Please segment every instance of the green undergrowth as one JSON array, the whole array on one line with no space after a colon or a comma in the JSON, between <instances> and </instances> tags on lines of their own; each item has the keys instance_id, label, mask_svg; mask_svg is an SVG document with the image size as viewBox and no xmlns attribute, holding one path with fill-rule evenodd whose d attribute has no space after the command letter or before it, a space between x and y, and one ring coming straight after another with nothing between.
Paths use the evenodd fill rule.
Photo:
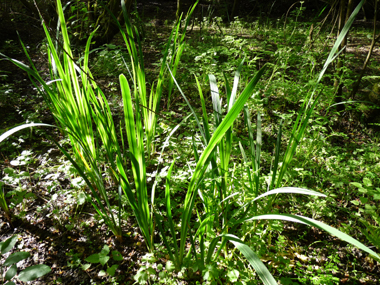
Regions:
<instances>
[{"instance_id":1,"label":"green undergrowth","mask_svg":"<svg viewBox=\"0 0 380 285\"><path fill-rule=\"evenodd\" d=\"M248 217L254 216L259 208L261 214L276 214L285 213L309 217L330 225L371 247L376 252L380 252L380 213L378 205L380 198L380 137L358 104L349 104L343 113L334 109L333 66L329 67L315 91L320 97L301 142L280 182L280 187L296 187L322 192L326 197L277 194L267 207L261 203L251 208L244 208L254 197L253 190L241 186L257 178L256 188L261 195L271 189L276 155L283 156L292 137L294 122L313 88L334 43L326 26L322 28L318 37L311 42L310 36L311 22L299 22L303 9L290 13L285 26L284 19L235 19L225 24L222 18L209 16L195 21L191 33L189 25L182 56L175 78L181 90L173 87L169 75L162 83L162 99L153 138L143 137L143 127L139 126L143 147L132 150L132 137L122 141L118 128L125 128L129 121L121 114L128 99L125 77L118 80L120 73L132 78L134 63L126 48L118 40L91 52L89 68L98 85L105 93L118 133L112 138L124 151L114 155L124 160L137 152L148 153L143 170L132 169L130 162L116 168L106 155L105 143L101 144L96 157L108 205L107 213L118 213L118 219L114 224L117 234L127 239L132 235L138 236L142 220L134 221L133 203L114 185L124 166L123 185L129 179L134 188L139 182L139 171L146 171L146 188L155 192L149 192L149 219L166 222L163 230L154 224L145 238L149 252L136 262L134 281L138 284L179 284L184 281L190 284L261 284L257 274L234 246L220 239L214 253L206 251L220 235L237 234L260 258L279 284L354 284L379 282L378 275L370 269L379 270L379 265L375 258L358 254L358 250L314 227L274 220L248 221L230 228L226 221L233 220L241 208L246 209ZM31 211L27 206L42 195L44 202L35 209L35 223L47 216L59 230L91 237L90 228L101 229L106 217L90 207L95 199L89 195L88 183L66 157L77 155L77 159L83 154L71 149L67 138L61 139L58 144L69 152L64 157L57 148L50 148L51 140L42 141L39 150L35 150L26 142L45 136L43 129L33 129L12 140L10 144L0 146L8 155L3 161L0 199L5 200L10 211L22 218ZM228 100L238 67L240 74L238 95L265 64L266 69L246 102L246 112L238 115L229 138L233 141L227 163L228 171L223 172L222 144L228 145L228 138L217 144L219 151L210 155L210 168L223 174L202 176L192 190L193 175L199 168L198 163L210 138L206 139L206 124L213 133L220 124L209 92L217 87L221 94L220 115L230 110ZM155 88L162 63L160 59L171 28L167 23L162 27L145 26L145 38L140 43L144 54L148 95ZM119 271L120 252L111 259L108 245L88 256L71 249L67 265L76 270L89 270L84 261L97 264L98 276L116 283L123 273ZM356 76L351 67L361 63L355 55L347 54L341 81L348 95ZM26 109L19 112L25 122L45 122L38 114ZM207 189L220 189L229 190L222 201L209 199ZM351 38L361 38L370 32L350 30ZM261 149L257 140L253 146L250 134L262 133ZM1 98L5 98L12 88L10 84L0 88ZM253 171L254 158L251 150L256 148L259 159L258 168ZM183 229L186 219L195 226L189 234ZM136 90L130 110L138 110ZM132 225L133 230L123 234L118 230ZM248 113L252 122L249 127L245 117ZM363 88L373 88L369 79ZM82 218L91 211L91 219ZM190 253L176 256L185 249ZM376 65L370 65L369 72L373 72ZM186 99L195 112L191 114ZM79 56L78 65L86 59ZM2 127L2 133L13 126ZM252 162L243 157L244 151ZM200 100L199 89L205 98ZM194 114L203 122L196 121ZM178 249L175 236L180 242ZM124 150L129 143L130 150Z\"/></svg>"}]
</instances>

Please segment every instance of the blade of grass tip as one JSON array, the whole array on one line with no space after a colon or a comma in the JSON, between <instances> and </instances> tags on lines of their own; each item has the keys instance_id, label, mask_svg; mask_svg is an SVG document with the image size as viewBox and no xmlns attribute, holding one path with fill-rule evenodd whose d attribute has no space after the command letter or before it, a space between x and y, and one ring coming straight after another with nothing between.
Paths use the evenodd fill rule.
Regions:
<instances>
[{"instance_id":1,"label":"blade of grass tip","mask_svg":"<svg viewBox=\"0 0 380 285\"><path fill-rule=\"evenodd\" d=\"M164 79L165 81L164 76L166 70L166 66L168 63L171 67L172 62L167 62L168 55L170 50L172 55L174 55L174 48L178 35L178 31L180 23L181 22L177 22L176 26L173 27L168 38L163 54L162 63L160 69L159 76L157 84L157 93L158 101L160 101L162 93L162 86ZM173 80L171 76L169 79L168 106L169 105L171 94L171 89L173 84ZM171 50L171 46L173 46L173 49ZM172 39L173 41L174 43L172 45ZM173 36L174 36L174 40L173 40ZM179 20L180 21L181 17Z\"/></svg>"},{"instance_id":2,"label":"blade of grass tip","mask_svg":"<svg viewBox=\"0 0 380 285\"><path fill-rule=\"evenodd\" d=\"M119 78L122 95L124 108L124 115L126 130L127 138L129 146L130 151L134 153L137 148L136 135L136 129L135 125L134 116L133 105L131 97L130 88L128 82L126 78L123 74L120 74Z\"/></svg>"},{"instance_id":3,"label":"blade of grass tip","mask_svg":"<svg viewBox=\"0 0 380 285\"><path fill-rule=\"evenodd\" d=\"M135 60L138 59L140 66L140 67L143 72L143 61L142 56L140 39L139 34L137 30L135 30L135 34L132 30L132 26L129 20L127 9L125 4L125 0L121 0L122 11L123 13L124 21L126 25L127 33L129 37L129 44L131 49L131 53L130 54ZM136 46L134 43L134 35L136 35L139 47L140 55L139 55L137 51ZM117 21L116 17L114 17L116 20Z\"/></svg>"},{"instance_id":4,"label":"blade of grass tip","mask_svg":"<svg viewBox=\"0 0 380 285\"><path fill-rule=\"evenodd\" d=\"M199 2L199 0L197 0L188 12L186 16L185 26L184 26L182 35L181 40L180 42L182 43L185 39L186 31L192 15L195 9Z\"/></svg>"},{"instance_id":5,"label":"blade of grass tip","mask_svg":"<svg viewBox=\"0 0 380 285\"><path fill-rule=\"evenodd\" d=\"M236 98L236 94L237 94L238 87L241 71L243 67L245 59L243 59L239 65L238 68L235 73L234 78L233 88L231 93L231 97L229 98L228 105L228 110L230 110L235 102Z\"/></svg>"},{"instance_id":6,"label":"blade of grass tip","mask_svg":"<svg viewBox=\"0 0 380 285\"><path fill-rule=\"evenodd\" d=\"M229 241L234 244L234 245L246 258L257 273L259 277L263 282L266 285L271 285L278 284L262 261L260 259L251 249L248 245L244 244L242 241L234 239L230 239Z\"/></svg>"},{"instance_id":7,"label":"blade of grass tip","mask_svg":"<svg viewBox=\"0 0 380 285\"><path fill-rule=\"evenodd\" d=\"M231 92L230 90L229 92L230 88L225 76L226 87L227 91L227 95L228 111L231 109L236 100L236 95L237 93L240 76L241 71L243 67L244 62L244 58L239 65L238 68L235 73L234 78L233 88ZM232 125L231 128L227 131L226 136L226 143L224 153L223 163L223 167L224 169L228 169L228 165L230 160L230 155L232 147Z\"/></svg>"},{"instance_id":8,"label":"blade of grass tip","mask_svg":"<svg viewBox=\"0 0 380 285\"><path fill-rule=\"evenodd\" d=\"M330 64L336 57L336 53L340 45L351 27L356 16L360 10L365 1L366 0L361 0L360 2L350 16L338 37L332 49L331 50L329 55L321 71L317 80L317 82L314 87L313 94L316 90L316 88L318 84L322 78L327 68ZM311 100L313 95L312 93L310 100Z\"/></svg>"},{"instance_id":9,"label":"blade of grass tip","mask_svg":"<svg viewBox=\"0 0 380 285\"><path fill-rule=\"evenodd\" d=\"M316 191L305 189L306 188L290 187L283 187L281 188L275 189L268 191L252 200L254 201L258 200L266 196L277 194L287 193L290 194L294 194L313 195L315 196L328 197L324 194Z\"/></svg>"}]
</instances>

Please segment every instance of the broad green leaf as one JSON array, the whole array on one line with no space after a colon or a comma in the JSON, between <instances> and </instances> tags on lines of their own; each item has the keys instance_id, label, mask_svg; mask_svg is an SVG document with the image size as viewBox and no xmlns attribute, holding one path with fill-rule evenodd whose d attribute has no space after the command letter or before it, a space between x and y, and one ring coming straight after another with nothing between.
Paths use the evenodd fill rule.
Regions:
<instances>
[{"instance_id":1,"label":"broad green leaf","mask_svg":"<svg viewBox=\"0 0 380 285\"><path fill-rule=\"evenodd\" d=\"M51 271L51 269L49 266L42 264L38 265L31 266L22 271L19 275L18 278L20 281L28 282L29 281L35 280L35 279L45 275Z\"/></svg>"},{"instance_id":2,"label":"broad green leaf","mask_svg":"<svg viewBox=\"0 0 380 285\"><path fill-rule=\"evenodd\" d=\"M350 202L357 206L361 203L360 202L356 200L354 200L350 201Z\"/></svg>"},{"instance_id":3,"label":"broad green leaf","mask_svg":"<svg viewBox=\"0 0 380 285\"><path fill-rule=\"evenodd\" d=\"M90 265L92 264L88 263L86 264L85 264L81 266L82 270L86 271L88 269L92 266Z\"/></svg>"},{"instance_id":4,"label":"broad green leaf","mask_svg":"<svg viewBox=\"0 0 380 285\"><path fill-rule=\"evenodd\" d=\"M1 255L2 255L10 251L14 246L17 241L17 236L15 235L6 240L6 241L2 243L1 248Z\"/></svg>"},{"instance_id":5,"label":"broad green leaf","mask_svg":"<svg viewBox=\"0 0 380 285\"><path fill-rule=\"evenodd\" d=\"M99 254L93 254L91 255L85 259L85 261L93 263L97 263L101 262L99 260Z\"/></svg>"},{"instance_id":6,"label":"broad green leaf","mask_svg":"<svg viewBox=\"0 0 380 285\"><path fill-rule=\"evenodd\" d=\"M142 262L147 262L152 264L156 262L157 260L153 253L148 253L144 255L141 259Z\"/></svg>"},{"instance_id":7,"label":"broad green leaf","mask_svg":"<svg viewBox=\"0 0 380 285\"><path fill-rule=\"evenodd\" d=\"M122 261L123 259L123 257L120 252L115 250L116 251L112 251L112 256L115 261Z\"/></svg>"},{"instance_id":8,"label":"broad green leaf","mask_svg":"<svg viewBox=\"0 0 380 285\"><path fill-rule=\"evenodd\" d=\"M149 274L155 276L156 274L156 270L154 268L150 267L149 266L146 270Z\"/></svg>"},{"instance_id":9,"label":"broad green leaf","mask_svg":"<svg viewBox=\"0 0 380 285\"><path fill-rule=\"evenodd\" d=\"M202 271L203 279L207 281L210 281L214 279L217 279L219 275L219 272L217 268L212 264L208 264L204 270Z\"/></svg>"},{"instance_id":10,"label":"broad green leaf","mask_svg":"<svg viewBox=\"0 0 380 285\"><path fill-rule=\"evenodd\" d=\"M15 283L11 281L9 282L8 282L4 285L15 285Z\"/></svg>"},{"instance_id":11,"label":"broad green leaf","mask_svg":"<svg viewBox=\"0 0 380 285\"><path fill-rule=\"evenodd\" d=\"M343 240L374 256L379 259L380 257L377 253L373 251L363 244L350 236L330 226L318 221L305 217L296 215L284 214L269 214L265 215L255 216L246 220L283 220L293 222L301 223L316 227L325 231Z\"/></svg>"},{"instance_id":12,"label":"broad green leaf","mask_svg":"<svg viewBox=\"0 0 380 285\"><path fill-rule=\"evenodd\" d=\"M103 266L107 263L110 258L109 256L99 255L99 261L102 266Z\"/></svg>"},{"instance_id":13,"label":"broad green leaf","mask_svg":"<svg viewBox=\"0 0 380 285\"><path fill-rule=\"evenodd\" d=\"M357 182L351 182L350 184L358 188L362 188L362 184Z\"/></svg>"},{"instance_id":14,"label":"broad green leaf","mask_svg":"<svg viewBox=\"0 0 380 285\"><path fill-rule=\"evenodd\" d=\"M239 277L239 271L235 269L231 269L233 270L229 270L227 273L227 277L229 278L230 282L237 282L237 281Z\"/></svg>"},{"instance_id":15,"label":"broad green leaf","mask_svg":"<svg viewBox=\"0 0 380 285\"><path fill-rule=\"evenodd\" d=\"M113 265L107 269L107 273L111 276L114 276L117 268L118 268L118 265L116 264L114 265Z\"/></svg>"},{"instance_id":16,"label":"broad green leaf","mask_svg":"<svg viewBox=\"0 0 380 285\"><path fill-rule=\"evenodd\" d=\"M11 254L6 260L3 265L5 266L9 266L15 264L20 261L29 257L30 255L30 253L28 252L18 252Z\"/></svg>"},{"instance_id":17,"label":"broad green leaf","mask_svg":"<svg viewBox=\"0 0 380 285\"><path fill-rule=\"evenodd\" d=\"M166 262L165 269L169 272L171 272L175 270L175 267L173 262L169 260Z\"/></svg>"},{"instance_id":18,"label":"broad green leaf","mask_svg":"<svg viewBox=\"0 0 380 285\"><path fill-rule=\"evenodd\" d=\"M100 255L104 255L102 256L107 255L108 255L110 251L109 247L106 245L104 245L104 246L100 253L98 254Z\"/></svg>"},{"instance_id":19,"label":"broad green leaf","mask_svg":"<svg viewBox=\"0 0 380 285\"><path fill-rule=\"evenodd\" d=\"M146 284L146 281L147 283L149 277L146 271L144 270L139 270L134 277L134 280L136 280L138 284Z\"/></svg>"},{"instance_id":20,"label":"broad green leaf","mask_svg":"<svg viewBox=\"0 0 380 285\"><path fill-rule=\"evenodd\" d=\"M82 191L81 190L78 194L77 201L78 201L78 205L81 205L85 203L86 199L86 194Z\"/></svg>"},{"instance_id":21,"label":"broad green leaf","mask_svg":"<svg viewBox=\"0 0 380 285\"><path fill-rule=\"evenodd\" d=\"M100 270L98 274L99 277L107 275L106 274L106 272L104 270Z\"/></svg>"},{"instance_id":22,"label":"broad green leaf","mask_svg":"<svg viewBox=\"0 0 380 285\"><path fill-rule=\"evenodd\" d=\"M13 278L16 275L17 271L17 267L15 264L11 266L8 270L5 275L5 280L9 280Z\"/></svg>"}]
</instances>

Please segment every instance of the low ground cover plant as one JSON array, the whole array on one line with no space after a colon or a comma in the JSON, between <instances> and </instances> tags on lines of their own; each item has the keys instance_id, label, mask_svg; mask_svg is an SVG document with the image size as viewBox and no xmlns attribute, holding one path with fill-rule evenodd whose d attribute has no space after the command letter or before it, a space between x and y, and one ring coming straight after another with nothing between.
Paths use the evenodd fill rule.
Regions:
<instances>
[{"instance_id":1,"label":"low ground cover plant","mask_svg":"<svg viewBox=\"0 0 380 285\"><path fill-rule=\"evenodd\" d=\"M17 274L17 279L21 281L27 282L32 281L49 273L51 269L48 265L41 264L28 267L23 270L18 274L17 263L23 260L28 258L31 254L29 252L19 251L11 254L7 257L3 264L0 265L0 273L1 281L6 285L12 285L17 284L11 281ZM15 235L0 243L0 252L2 256L8 253L13 249L16 244L18 239L17 235Z\"/></svg>"}]
</instances>

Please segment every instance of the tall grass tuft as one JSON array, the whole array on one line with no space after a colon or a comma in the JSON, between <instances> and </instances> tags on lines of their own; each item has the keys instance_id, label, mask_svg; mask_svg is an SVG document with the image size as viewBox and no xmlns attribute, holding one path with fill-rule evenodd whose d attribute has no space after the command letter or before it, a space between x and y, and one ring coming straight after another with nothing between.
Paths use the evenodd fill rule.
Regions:
<instances>
[{"instance_id":1,"label":"tall grass tuft","mask_svg":"<svg viewBox=\"0 0 380 285\"><path fill-rule=\"evenodd\" d=\"M146 177L146 169L145 152L151 153L157 119L156 114L159 110L159 105L163 90L162 84L165 79L166 61L174 69L178 66L180 57L183 51L185 31L190 17L195 8L196 3L187 15L186 25L180 38L180 22L173 28L164 52L164 58L156 88L153 87L148 101L141 45L138 34L133 28L126 13L124 0L122 4L126 27L126 33L118 23L130 55L132 66L132 90L124 74L119 76L124 106L124 118L125 130L120 129L121 143L118 139L118 135L106 97L93 79L89 66L89 57L91 40L96 30L90 35L85 48L82 65L78 64L74 59L67 30L61 1L57 0L57 8L59 19L59 27L62 37L62 42L54 41L50 35L44 21L43 25L47 41L51 81L45 82L36 69L24 46L23 47L30 63L30 67L23 63L2 55L27 72L33 83L43 95L45 100L53 114L60 129L69 136L73 152L73 156L57 143L58 146L71 162L86 182L91 191L91 200L95 209L118 239L122 241L121 220L121 194L126 195L136 218L149 250L153 251L154 219L151 209L154 203L154 188L150 196L150 203ZM118 211L111 210L111 204L103 178L103 160L109 165L109 171L118 188L117 194L118 206ZM127 174L130 167L132 171L135 189L132 189L130 179ZM4 133L3 139L15 131ZM172 52L172 58L169 60L169 48ZM138 45L133 39L136 33ZM33 125L25 125L17 130ZM39 126L52 126L45 124L39 124ZM144 148L144 139L148 144Z\"/></svg>"}]
</instances>

